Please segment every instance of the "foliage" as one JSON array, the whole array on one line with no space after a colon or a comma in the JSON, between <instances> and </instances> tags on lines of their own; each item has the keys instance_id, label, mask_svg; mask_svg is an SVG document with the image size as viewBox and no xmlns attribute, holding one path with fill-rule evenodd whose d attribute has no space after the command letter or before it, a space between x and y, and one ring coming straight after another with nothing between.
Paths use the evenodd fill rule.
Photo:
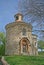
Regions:
<instances>
[{"instance_id":1,"label":"foliage","mask_svg":"<svg viewBox=\"0 0 44 65\"><path fill-rule=\"evenodd\" d=\"M0 55L5 55L5 48L6 38L4 33L2 32L0 32Z\"/></svg>"},{"instance_id":2,"label":"foliage","mask_svg":"<svg viewBox=\"0 0 44 65\"><path fill-rule=\"evenodd\" d=\"M0 42L1 40L4 45L6 41L5 34L2 32L0 32Z\"/></svg>"},{"instance_id":3,"label":"foliage","mask_svg":"<svg viewBox=\"0 0 44 65\"><path fill-rule=\"evenodd\" d=\"M44 65L44 56L6 56L5 58L10 65Z\"/></svg>"},{"instance_id":4,"label":"foliage","mask_svg":"<svg viewBox=\"0 0 44 65\"><path fill-rule=\"evenodd\" d=\"M40 40L38 42L39 48L44 49L44 41Z\"/></svg>"},{"instance_id":5,"label":"foliage","mask_svg":"<svg viewBox=\"0 0 44 65\"><path fill-rule=\"evenodd\" d=\"M44 52L42 51L43 52L39 52L37 53L41 56L42 54L44 57Z\"/></svg>"},{"instance_id":6,"label":"foliage","mask_svg":"<svg viewBox=\"0 0 44 65\"><path fill-rule=\"evenodd\" d=\"M4 51L5 51L4 45L0 45L0 54L1 56L6 54L5 53Z\"/></svg>"}]
</instances>

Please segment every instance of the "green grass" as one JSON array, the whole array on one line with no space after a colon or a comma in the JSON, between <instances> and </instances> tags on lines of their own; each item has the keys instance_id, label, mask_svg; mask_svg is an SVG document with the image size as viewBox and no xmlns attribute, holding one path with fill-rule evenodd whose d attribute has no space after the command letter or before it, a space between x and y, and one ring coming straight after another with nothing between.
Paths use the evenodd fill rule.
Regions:
<instances>
[{"instance_id":1,"label":"green grass","mask_svg":"<svg viewBox=\"0 0 44 65\"><path fill-rule=\"evenodd\" d=\"M14 56L5 56L5 58L10 65L44 65L44 56L20 56L16 55Z\"/></svg>"}]
</instances>

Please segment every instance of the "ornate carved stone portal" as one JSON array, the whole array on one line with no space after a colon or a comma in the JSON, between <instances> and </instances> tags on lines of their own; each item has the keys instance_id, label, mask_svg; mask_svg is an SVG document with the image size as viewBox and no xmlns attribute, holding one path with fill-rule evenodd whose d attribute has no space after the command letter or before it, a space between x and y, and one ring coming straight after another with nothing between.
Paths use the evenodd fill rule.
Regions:
<instances>
[{"instance_id":1,"label":"ornate carved stone portal","mask_svg":"<svg viewBox=\"0 0 44 65\"><path fill-rule=\"evenodd\" d=\"M19 43L19 53L22 54L26 55L29 54L29 48L31 48L31 46L30 41L26 38L22 38Z\"/></svg>"}]
</instances>

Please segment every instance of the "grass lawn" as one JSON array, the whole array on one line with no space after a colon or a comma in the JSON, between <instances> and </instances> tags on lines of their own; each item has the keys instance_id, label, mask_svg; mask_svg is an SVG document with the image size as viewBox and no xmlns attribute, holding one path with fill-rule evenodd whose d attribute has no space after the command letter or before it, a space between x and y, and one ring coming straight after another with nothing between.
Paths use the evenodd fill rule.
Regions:
<instances>
[{"instance_id":1,"label":"grass lawn","mask_svg":"<svg viewBox=\"0 0 44 65\"><path fill-rule=\"evenodd\" d=\"M14 56L5 56L5 58L10 65L44 65L44 56L20 56L16 55Z\"/></svg>"}]
</instances>

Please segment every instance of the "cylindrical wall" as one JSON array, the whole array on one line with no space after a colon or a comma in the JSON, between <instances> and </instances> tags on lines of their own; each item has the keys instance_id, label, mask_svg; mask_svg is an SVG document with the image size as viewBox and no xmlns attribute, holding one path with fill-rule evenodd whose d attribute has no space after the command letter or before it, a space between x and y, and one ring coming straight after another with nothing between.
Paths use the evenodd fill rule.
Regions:
<instances>
[{"instance_id":1,"label":"cylindrical wall","mask_svg":"<svg viewBox=\"0 0 44 65\"><path fill-rule=\"evenodd\" d=\"M32 42L31 43L32 39L31 37L33 36L31 36L32 32L31 34L32 28L32 26L27 24L27 23L22 22L18 23L19 22L13 22L15 23L8 24L6 27L6 34L7 40L5 53L6 55L10 55L19 54L19 44L20 40L24 37L27 37L29 40L31 44ZM27 30L26 31L26 35L23 35L23 29ZM30 32L29 33L29 31L30 31Z\"/></svg>"}]
</instances>

